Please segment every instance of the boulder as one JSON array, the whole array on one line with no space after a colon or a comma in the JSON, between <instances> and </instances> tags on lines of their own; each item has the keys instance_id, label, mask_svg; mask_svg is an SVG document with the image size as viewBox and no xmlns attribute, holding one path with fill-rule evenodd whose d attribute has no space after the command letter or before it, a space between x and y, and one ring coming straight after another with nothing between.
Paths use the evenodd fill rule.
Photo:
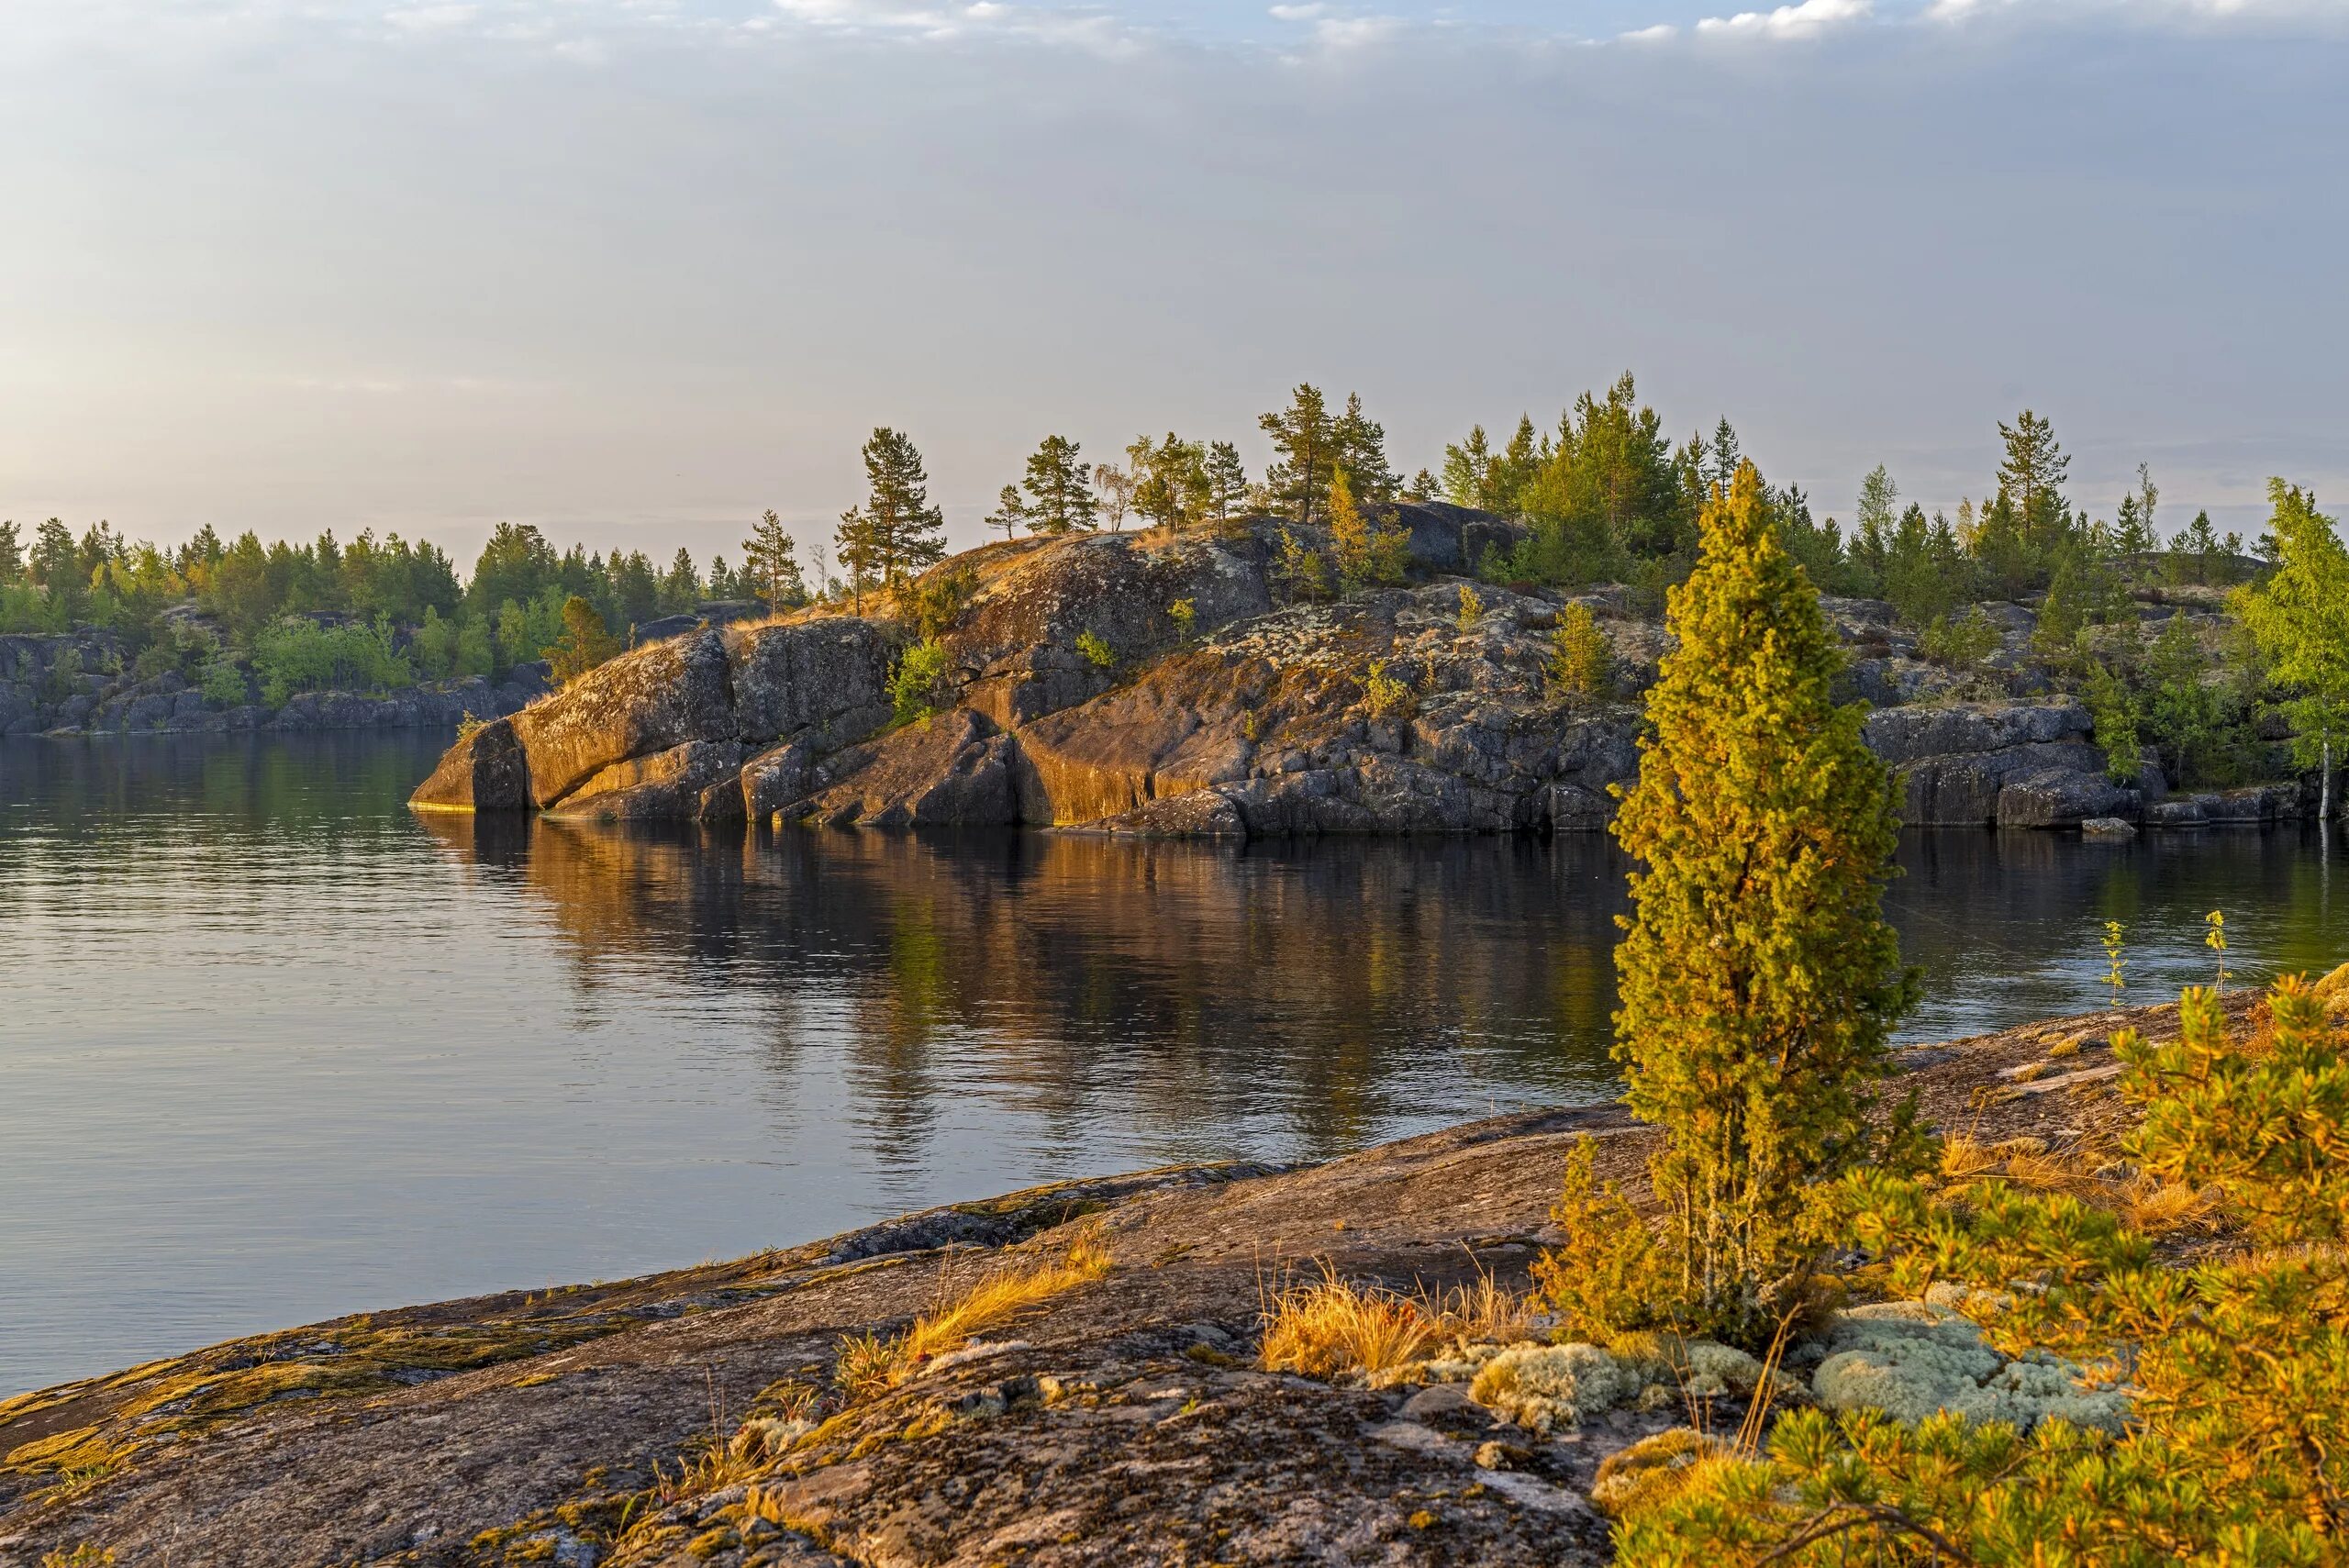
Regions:
<instances>
[{"instance_id":1,"label":"boulder","mask_svg":"<svg viewBox=\"0 0 2349 1568\"><path fill-rule=\"evenodd\" d=\"M750 745L811 733L818 744L830 750L863 739L888 718L891 706L887 685L895 649L889 633L874 620L840 617L731 629L724 634L732 683L732 733Z\"/></svg>"},{"instance_id":2,"label":"boulder","mask_svg":"<svg viewBox=\"0 0 2349 1568\"><path fill-rule=\"evenodd\" d=\"M2169 829L2189 829L2206 827L2207 819L2203 804L2199 798L2188 796L2160 801L2145 808L2144 820L2148 828Z\"/></svg>"},{"instance_id":3,"label":"boulder","mask_svg":"<svg viewBox=\"0 0 2349 1568\"><path fill-rule=\"evenodd\" d=\"M796 811L807 822L837 827L908 828L917 826L1004 827L1019 820L1009 760L1016 748L987 718L969 709L958 709L908 725L847 751L822 769L822 776L832 781Z\"/></svg>"},{"instance_id":4,"label":"boulder","mask_svg":"<svg viewBox=\"0 0 2349 1568\"><path fill-rule=\"evenodd\" d=\"M731 790L738 800L742 749L738 740L693 740L648 755L628 759L602 769L546 810L551 815L609 821L688 819L698 815L706 791L720 787Z\"/></svg>"},{"instance_id":5,"label":"boulder","mask_svg":"<svg viewBox=\"0 0 2349 1568\"><path fill-rule=\"evenodd\" d=\"M2001 786L1998 796L1997 825L2003 827L2039 828L2074 827L2089 818L2135 815L2140 807L2136 790L2113 784L2101 773L2055 768L2039 772Z\"/></svg>"},{"instance_id":6,"label":"boulder","mask_svg":"<svg viewBox=\"0 0 2349 1568\"><path fill-rule=\"evenodd\" d=\"M2120 817L2089 817L2081 822L2083 839L2099 840L2125 840L2137 837L2137 830L2132 824Z\"/></svg>"},{"instance_id":7,"label":"boulder","mask_svg":"<svg viewBox=\"0 0 2349 1568\"><path fill-rule=\"evenodd\" d=\"M562 799L599 772L618 762L698 740L732 740L737 732L723 634L710 629L682 639L639 648L590 671L549 698L515 715L511 723L529 765L530 802L543 807Z\"/></svg>"},{"instance_id":8,"label":"boulder","mask_svg":"<svg viewBox=\"0 0 2349 1568\"><path fill-rule=\"evenodd\" d=\"M490 722L462 735L443 756L432 774L411 795L409 805L421 809L497 811L527 809L530 805L529 768L511 718ZM250 717L254 710L241 709L239 714ZM232 728L251 728L250 722Z\"/></svg>"},{"instance_id":9,"label":"boulder","mask_svg":"<svg viewBox=\"0 0 2349 1568\"><path fill-rule=\"evenodd\" d=\"M812 744L803 740L772 747L743 763L738 785L742 815L751 823L769 824L776 815L804 802L814 788L818 755ZM707 805L704 816L715 817L717 814Z\"/></svg>"}]
</instances>

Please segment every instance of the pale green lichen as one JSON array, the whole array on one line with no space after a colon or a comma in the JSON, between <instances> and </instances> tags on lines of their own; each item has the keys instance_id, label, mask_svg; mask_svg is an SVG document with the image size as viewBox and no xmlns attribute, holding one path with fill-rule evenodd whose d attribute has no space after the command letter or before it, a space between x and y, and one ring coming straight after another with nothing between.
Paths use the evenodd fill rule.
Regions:
<instances>
[{"instance_id":1,"label":"pale green lichen","mask_svg":"<svg viewBox=\"0 0 2349 1568\"><path fill-rule=\"evenodd\" d=\"M1917 1422L1943 1410L1979 1421L1998 1420L2026 1432L2042 1420L2055 1417L2082 1427L2119 1432L2127 1418L2127 1400L2119 1391L2085 1389L2077 1366L2042 1351L2010 1362L1983 1342L1976 1324L1945 1307L1922 1302L1894 1302L1864 1307L1836 1315L1825 1340L1826 1355L1812 1378L1812 1392L1822 1406L1838 1413L1872 1408L1903 1422Z\"/></svg>"},{"instance_id":2,"label":"pale green lichen","mask_svg":"<svg viewBox=\"0 0 2349 1568\"><path fill-rule=\"evenodd\" d=\"M1541 1434L1573 1427L1637 1396L1642 1381L1639 1374L1598 1346L1579 1343L1552 1346L1528 1344L1508 1347L1486 1363L1470 1385L1470 1397L1509 1421Z\"/></svg>"}]
</instances>

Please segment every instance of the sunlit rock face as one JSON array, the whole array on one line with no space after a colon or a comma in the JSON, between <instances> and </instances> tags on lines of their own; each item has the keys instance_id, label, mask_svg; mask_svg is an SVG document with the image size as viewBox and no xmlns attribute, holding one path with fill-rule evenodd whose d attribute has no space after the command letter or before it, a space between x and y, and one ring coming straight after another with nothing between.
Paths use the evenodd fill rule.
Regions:
<instances>
[{"instance_id":1,"label":"sunlit rock face","mask_svg":"<svg viewBox=\"0 0 2349 1568\"><path fill-rule=\"evenodd\" d=\"M964 553L893 593L868 594L863 616L802 611L767 622L697 628L622 655L511 717L465 735L414 797L418 806L576 816L874 828L1035 826L1166 836L1592 831L1605 827L1637 765L1637 701L1668 644L1659 617L1619 587L1572 595L1469 582L1459 573L1518 533L1518 524L1463 508L1430 504L1395 508L1411 543L1407 582L1343 595L1300 580L1293 562L1304 550L1335 560L1327 532L1258 517L1191 533L1085 534L1005 542ZM2072 828L2086 819L2148 820L2148 791L2110 782L2084 706L2068 699L1958 702L1953 675L1921 662L1881 604L1831 599L1828 615L1854 653L1851 695L1880 705L1867 721L1867 741L1894 771L1905 822ZM1562 695L1551 672L1557 616L1575 601L1597 615L1615 653L1610 693ZM895 712L889 681L905 649L928 633L946 653L938 713Z\"/></svg>"}]
</instances>

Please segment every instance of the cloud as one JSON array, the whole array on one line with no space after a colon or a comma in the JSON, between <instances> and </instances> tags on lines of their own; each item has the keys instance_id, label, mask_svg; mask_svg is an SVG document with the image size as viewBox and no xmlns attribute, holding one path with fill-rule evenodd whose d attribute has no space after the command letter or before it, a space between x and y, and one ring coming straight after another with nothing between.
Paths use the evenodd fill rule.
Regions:
<instances>
[{"instance_id":1,"label":"cloud","mask_svg":"<svg viewBox=\"0 0 2349 1568\"><path fill-rule=\"evenodd\" d=\"M1817 37L1833 28L1868 20L1873 15L1873 0L1800 0L1800 4L1786 5L1767 12L1749 11L1724 17L1706 17L1696 23L1696 30L1702 35L1750 36L1776 39L1804 39Z\"/></svg>"},{"instance_id":2,"label":"cloud","mask_svg":"<svg viewBox=\"0 0 2349 1568\"><path fill-rule=\"evenodd\" d=\"M2337 34L2349 29L2349 8L2336 0L1929 0L1920 17L1930 24L1958 25L1993 17L2045 24L2108 23L2128 28L2205 29L2225 28Z\"/></svg>"},{"instance_id":3,"label":"cloud","mask_svg":"<svg viewBox=\"0 0 2349 1568\"><path fill-rule=\"evenodd\" d=\"M1636 43L1664 42L1675 38L1680 30L1671 23L1660 23L1619 34L1616 41Z\"/></svg>"}]
</instances>

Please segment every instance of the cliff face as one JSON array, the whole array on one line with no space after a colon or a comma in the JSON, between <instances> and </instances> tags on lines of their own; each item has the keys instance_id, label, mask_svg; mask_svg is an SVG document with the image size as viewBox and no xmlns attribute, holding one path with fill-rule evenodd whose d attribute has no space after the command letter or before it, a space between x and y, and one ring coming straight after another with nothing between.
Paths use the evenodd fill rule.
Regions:
<instances>
[{"instance_id":1,"label":"cliff face","mask_svg":"<svg viewBox=\"0 0 2349 1568\"><path fill-rule=\"evenodd\" d=\"M804 614L762 625L707 628L623 655L554 695L462 739L413 797L418 807L543 811L592 818L804 821L840 827L1043 826L1181 836L1581 830L1603 827L1636 766L1637 697L1665 646L1662 627L1611 588L1575 595L1597 614L1615 651L1615 701L1561 696L1549 678L1550 637L1568 596L1477 584L1478 613L1463 617L1463 565L1514 531L1504 519L1444 505L1399 507L1411 536L1413 583L1339 600L1298 600L1276 563L1282 526L1259 519L1214 536L1089 535L993 545L958 558L869 617ZM1905 654L1883 606L1833 600L1829 610L1854 652L1853 694L1876 702L1868 741L1898 773L1909 823L2053 827L2143 814L2141 792L2108 783L2085 708L2071 701L1951 702L1952 676ZM887 683L922 600L949 657L952 706L927 720L891 728Z\"/></svg>"}]
</instances>

